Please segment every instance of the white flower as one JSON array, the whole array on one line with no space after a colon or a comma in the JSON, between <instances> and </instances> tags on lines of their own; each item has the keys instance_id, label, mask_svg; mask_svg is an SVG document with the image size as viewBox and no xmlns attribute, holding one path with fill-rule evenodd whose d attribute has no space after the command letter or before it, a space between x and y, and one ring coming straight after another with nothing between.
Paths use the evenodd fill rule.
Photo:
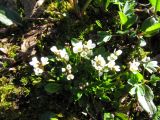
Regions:
<instances>
[{"instance_id":1,"label":"white flower","mask_svg":"<svg viewBox=\"0 0 160 120\"><path fill-rule=\"evenodd\" d=\"M60 69L63 71L61 72L66 72L66 69L64 68Z\"/></svg>"},{"instance_id":2,"label":"white flower","mask_svg":"<svg viewBox=\"0 0 160 120\"><path fill-rule=\"evenodd\" d=\"M66 60L67 62L69 60L69 56L65 49L61 49L63 50L59 50L59 53L61 58Z\"/></svg>"},{"instance_id":3,"label":"white flower","mask_svg":"<svg viewBox=\"0 0 160 120\"><path fill-rule=\"evenodd\" d=\"M48 59L47 57L41 57L41 62L43 66L44 66L48 64L49 64Z\"/></svg>"},{"instance_id":4,"label":"white flower","mask_svg":"<svg viewBox=\"0 0 160 120\"><path fill-rule=\"evenodd\" d=\"M92 43L92 40L88 40L86 46L84 43L84 47L90 50L91 49L95 48L96 46L96 44Z\"/></svg>"},{"instance_id":5,"label":"white flower","mask_svg":"<svg viewBox=\"0 0 160 120\"><path fill-rule=\"evenodd\" d=\"M49 64L48 59L47 57L41 57L41 62L38 61L37 57L33 57L31 62L28 63L34 67L34 71L36 75L39 75L43 73L44 71L43 72L43 67L41 66L44 66L48 64Z\"/></svg>"},{"instance_id":6,"label":"white flower","mask_svg":"<svg viewBox=\"0 0 160 120\"><path fill-rule=\"evenodd\" d=\"M56 46L52 46L50 49L52 52L57 53L58 51L57 47Z\"/></svg>"},{"instance_id":7,"label":"white flower","mask_svg":"<svg viewBox=\"0 0 160 120\"><path fill-rule=\"evenodd\" d=\"M67 76L67 80L71 80L74 79L74 75L72 74L68 74Z\"/></svg>"},{"instance_id":8,"label":"white flower","mask_svg":"<svg viewBox=\"0 0 160 120\"><path fill-rule=\"evenodd\" d=\"M120 66L116 65L113 67L114 70L118 72L119 70L120 72Z\"/></svg>"},{"instance_id":9,"label":"white flower","mask_svg":"<svg viewBox=\"0 0 160 120\"><path fill-rule=\"evenodd\" d=\"M58 50L56 46L52 46L50 49L53 53L54 51L54 55L55 53L58 57L57 58L57 60L65 59L67 62L69 60L69 56L65 49L59 50Z\"/></svg>"},{"instance_id":10,"label":"white flower","mask_svg":"<svg viewBox=\"0 0 160 120\"><path fill-rule=\"evenodd\" d=\"M111 53L110 56L107 57L107 60L110 61L117 60L119 58L113 53Z\"/></svg>"},{"instance_id":11,"label":"white flower","mask_svg":"<svg viewBox=\"0 0 160 120\"><path fill-rule=\"evenodd\" d=\"M80 42L73 44L74 48L73 46L73 51L74 53L78 53L83 51L83 46L82 41L78 41Z\"/></svg>"},{"instance_id":12,"label":"white flower","mask_svg":"<svg viewBox=\"0 0 160 120\"><path fill-rule=\"evenodd\" d=\"M135 61L134 59L133 62L129 62L130 67L129 70L133 72L139 71L138 70L138 66L139 68L140 63Z\"/></svg>"},{"instance_id":13,"label":"white flower","mask_svg":"<svg viewBox=\"0 0 160 120\"><path fill-rule=\"evenodd\" d=\"M69 63L66 67L67 70L71 70L71 68L72 68L70 64Z\"/></svg>"},{"instance_id":14,"label":"white flower","mask_svg":"<svg viewBox=\"0 0 160 120\"><path fill-rule=\"evenodd\" d=\"M122 54L122 50L117 50L116 52L115 50L115 55L118 56Z\"/></svg>"},{"instance_id":15,"label":"white flower","mask_svg":"<svg viewBox=\"0 0 160 120\"><path fill-rule=\"evenodd\" d=\"M38 67L40 63L36 57L33 57L31 62L28 63L35 68L37 68Z\"/></svg>"},{"instance_id":16,"label":"white flower","mask_svg":"<svg viewBox=\"0 0 160 120\"><path fill-rule=\"evenodd\" d=\"M104 59L101 55L97 55L99 56L95 56L94 60L92 60L92 65L95 69L99 71L103 70L106 65L106 61Z\"/></svg>"},{"instance_id":17,"label":"white flower","mask_svg":"<svg viewBox=\"0 0 160 120\"><path fill-rule=\"evenodd\" d=\"M39 75L43 73L43 69L39 68L34 68L34 71L36 75Z\"/></svg>"},{"instance_id":18,"label":"white flower","mask_svg":"<svg viewBox=\"0 0 160 120\"><path fill-rule=\"evenodd\" d=\"M113 61L109 61L107 64L108 68L113 69L113 68L115 65L115 61L111 60Z\"/></svg>"}]
</instances>

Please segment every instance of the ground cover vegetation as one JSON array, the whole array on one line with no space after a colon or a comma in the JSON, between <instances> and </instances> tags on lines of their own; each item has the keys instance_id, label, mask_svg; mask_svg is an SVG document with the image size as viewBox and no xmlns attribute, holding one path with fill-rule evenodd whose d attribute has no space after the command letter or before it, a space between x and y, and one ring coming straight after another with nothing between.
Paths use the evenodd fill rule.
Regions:
<instances>
[{"instance_id":1,"label":"ground cover vegetation","mask_svg":"<svg viewBox=\"0 0 160 120\"><path fill-rule=\"evenodd\" d=\"M160 120L160 69L159 65L160 59L160 36L159 32L160 26L160 0L70 0L0 0L0 119L3 120L92 120Z\"/></svg>"}]
</instances>

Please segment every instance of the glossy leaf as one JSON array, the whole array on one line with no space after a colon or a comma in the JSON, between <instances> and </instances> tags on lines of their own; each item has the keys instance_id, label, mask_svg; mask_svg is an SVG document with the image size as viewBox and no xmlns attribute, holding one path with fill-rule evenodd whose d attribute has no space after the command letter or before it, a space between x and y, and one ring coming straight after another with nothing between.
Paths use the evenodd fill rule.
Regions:
<instances>
[{"instance_id":1,"label":"glossy leaf","mask_svg":"<svg viewBox=\"0 0 160 120\"><path fill-rule=\"evenodd\" d=\"M146 29L159 22L153 17L150 17L145 20L144 21L142 24L141 29L144 33Z\"/></svg>"},{"instance_id":2,"label":"glossy leaf","mask_svg":"<svg viewBox=\"0 0 160 120\"><path fill-rule=\"evenodd\" d=\"M146 19L143 23L141 29L143 32L145 37L150 37L158 33L160 28L160 23L158 23L158 22L154 17L150 17Z\"/></svg>"},{"instance_id":3,"label":"glossy leaf","mask_svg":"<svg viewBox=\"0 0 160 120\"><path fill-rule=\"evenodd\" d=\"M127 22L128 18L127 17L124 13L119 11L118 14L119 12L120 20L121 24L123 25Z\"/></svg>"},{"instance_id":4,"label":"glossy leaf","mask_svg":"<svg viewBox=\"0 0 160 120\"><path fill-rule=\"evenodd\" d=\"M144 110L151 116L156 112L156 107L153 102L153 98L154 98L153 92L149 86L145 85L139 85L137 88L137 95L138 101Z\"/></svg>"},{"instance_id":5,"label":"glossy leaf","mask_svg":"<svg viewBox=\"0 0 160 120\"><path fill-rule=\"evenodd\" d=\"M149 27L144 31L146 32L150 32L155 31L160 29L160 23L157 23Z\"/></svg>"},{"instance_id":6,"label":"glossy leaf","mask_svg":"<svg viewBox=\"0 0 160 120\"><path fill-rule=\"evenodd\" d=\"M133 16L128 16L128 19L125 25L128 29L130 27L137 21L138 17L135 15L131 15Z\"/></svg>"},{"instance_id":7,"label":"glossy leaf","mask_svg":"<svg viewBox=\"0 0 160 120\"><path fill-rule=\"evenodd\" d=\"M160 0L149 0L151 4L155 9L155 11L160 11Z\"/></svg>"},{"instance_id":8,"label":"glossy leaf","mask_svg":"<svg viewBox=\"0 0 160 120\"><path fill-rule=\"evenodd\" d=\"M126 1L126 2L123 9L123 13L128 16L132 14L133 16L134 12L134 8L135 4L134 1Z\"/></svg>"},{"instance_id":9,"label":"glossy leaf","mask_svg":"<svg viewBox=\"0 0 160 120\"><path fill-rule=\"evenodd\" d=\"M16 12L7 8L0 6L0 22L1 22L6 25L9 26L15 23L17 24L21 24L22 19L21 18Z\"/></svg>"},{"instance_id":10,"label":"glossy leaf","mask_svg":"<svg viewBox=\"0 0 160 120\"><path fill-rule=\"evenodd\" d=\"M113 36L108 34L110 33L104 32L100 32L99 30L98 34L100 38L99 42L96 44L101 45L109 41L110 41L110 40L112 37Z\"/></svg>"},{"instance_id":11,"label":"glossy leaf","mask_svg":"<svg viewBox=\"0 0 160 120\"><path fill-rule=\"evenodd\" d=\"M6 13L2 13L0 10L0 22L1 22L6 25L9 26L13 24L12 20L8 19L6 15L4 14Z\"/></svg>"}]
</instances>

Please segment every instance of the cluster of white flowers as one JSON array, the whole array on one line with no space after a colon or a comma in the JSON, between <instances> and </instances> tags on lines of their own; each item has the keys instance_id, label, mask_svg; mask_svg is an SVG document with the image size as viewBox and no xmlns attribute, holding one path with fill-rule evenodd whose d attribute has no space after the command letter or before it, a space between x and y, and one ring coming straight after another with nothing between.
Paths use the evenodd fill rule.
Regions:
<instances>
[{"instance_id":1,"label":"cluster of white flowers","mask_svg":"<svg viewBox=\"0 0 160 120\"><path fill-rule=\"evenodd\" d=\"M47 57L41 57L40 61L41 59L41 63L37 58L38 57L33 57L31 62L29 62L30 65L34 67L34 71L36 75L39 75L43 73L44 72L43 68L45 65L49 64L48 59Z\"/></svg>"},{"instance_id":2,"label":"cluster of white flowers","mask_svg":"<svg viewBox=\"0 0 160 120\"><path fill-rule=\"evenodd\" d=\"M135 72L139 70L138 66L139 67L141 63L142 63L142 64L144 68L145 69L150 73L156 72L158 67L159 67L158 64L158 62L153 60L153 61L149 58L151 57L145 57L140 61L142 62L136 61L138 60L133 60L133 62L129 62L129 70L133 72L133 73L137 73Z\"/></svg>"},{"instance_id":3,"label":"cluster of white flowers","mask_svg":"<svg viewBox=\"0 0 160 120\"><path fill-rule=\"evenodd\" d=\"M67 76L67 80L71 80L74 79L74 75L73 75L71 70L72 68L73 67L69 64L65 67L67 68L62 68L62 72L66 74Z\"/></svg>"},{"instance_id":4,"label":"cluster of white flowers","mask_svg":"<svg viewBox=\"0 0 160 120\"><path fill-rule=\"evenodd\" d=\"M63 59L67 61L69 60L69 56L65 49L62 49L58 50L56 46L52 46L50 49L56 56L57 54L57 60L62 60Z\"/></svg>"},{"instance_id":5,"label":"cluster of white flowers","mask_svg":"<svg viewBox=\"0 0 160 120\"><path fill-rule=\"evenodd\" d=\"M73 47L73 52L76 53L80 53L81 57L87 58L87 57L92 55L93 54L92 49L96 47L96 44L92 43L92 40L88 40L84 45L82 42L83 41L80 41L76 43L72 43Z\"/></svg>"},{"instance_id":6,"label":"cluster of white flowers","mask_svg":"<svg viewBox=\"0 0 160 120\"><path fill-rule=\"evenodd\" d=\"M122 51L121 50L117 50L119 51L115 51L114 53L111 53L111 55L107 57L108 62L107 64L105 60L101 55L95 56L94 60L90 61L92 62L92 66L98 71L99 71L99 75L102 75L104 71L105 72L107 72L110 70L108 69L113 70L118 72L119 70L120 72L120 66L116 65L115 60L117 60L119 55L123 54L122 53Z\"/></svg>"},{"instance_id":7,"label":"cluster of white flowers","mask_svg":"<svg viewBox=\"0 0 160 120\"><path fill-rule=\"evenodd\" d=\"M122 53L122 50L118 50L116 51L113 52L115 53L111 53L110 56L107 57L107 60L110 62L107 63L107 67L111 70L120 71L120 66L116 65L115 61L118 59L118 55L119 57Z\"/></svg>"}]
</instances>

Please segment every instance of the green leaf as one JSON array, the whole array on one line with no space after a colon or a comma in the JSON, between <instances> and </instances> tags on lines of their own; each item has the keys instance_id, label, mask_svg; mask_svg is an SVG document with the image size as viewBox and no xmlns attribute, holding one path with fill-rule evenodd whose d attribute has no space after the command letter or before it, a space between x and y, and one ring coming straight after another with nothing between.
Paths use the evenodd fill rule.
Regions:
<instances>
[{"instance_id":1,"label":"green leaf","mask_svg":"<svg viewBox=\"0 0 160 120\"><path fill-rule=\"evenodd\" d=\"M154 17L150 17L146 19L143 23L141 29L144 34L145 37L150 37L158 33L160 28L160 23L158 23L158 22Z\"/></svg>"},{"instance_id":2,"label":"green leaf","mask_svg":"<svg viewBox=\"0 0 160 120\"><path fill-rule=\"evenodd\" d=\"M152 117L154 113L155 114L157 110L156 107L153 102L154 95L153 92L149 86L145 85L138 85L137 88L137 95L138 101L144 110Z\"/></svg>"},{"instance_id":3,"label":"green leaf","mask_svg":"<svg viewBox=\"0 0 160 120\"><path fill-rule=\"evenodd\" d=\"M153 117L153 120L159 120L160 116L160 106L157 107L157 112L156 113Z\"/></svg>"},{"instance_id":4,"label":"green leaf","mask_svg":"<svg viewBox=\"0 0 160 120\"><path fill-rule=\"evenodd\" d=\"M145 20L144 21L142 24L141 29L144 33L146 29L159 22L152 16L150 17Z\"/></svg>"},{"instance_id":5,"label":"green leaf","mask_svg":"<svg viewBox=\"0 0 160 120\"><path fill-rule=\"evenodd\" d=\"M111 113L104 113L103 120L114 120L114 119L111 115Z\"/></svg>"},{"instance_id":6,"label":"green leaf","mask_svg":"<svg viewBox=\"0 0 160 120\"><path fill-rule=\"evenodd\" d=\"M146 99L151 100L155 99L154 98L154 94L151 88L147 85L145 85L145 91Z\"/></svg>"},{"instance_id":7,"label":"green leaf","mask_svg":"<svg viewBox=\"0 0 160 120\"><path fill-rule=\"evenodd\" d=\"M101 28L102 28L102 24L101 24L100 20L97 20L95 21L97 25Z\"/></svg>"},{"instance_id":8,"label":"green leaf","mask_svg":"<svg viewBox=\"0 0 160 120\"><path fill-rule=\"evenodd\" d=\"M109 41L112 37L112 34L111 36L109 32L99 31L98 30L98 35L100 38L98 42L97 41L97 45L101 45Z\"/></svg>"},{"instance_id":9,"label":"green leaf","mask_svg":"<svg viewBox=\"0 0 160 120\"><path fill-rule=\"evenodd\" d=\"M149 27L144 31L146 32L150 32L155 31L160 29L160 23L157 23Z\"/></svg>"},{"instance_id":10,"label":"green leaf","mask_svg":"<svg viewBox=\"0 0 160 120\"><path fill-rule=\"evenodd\" d=\"M151 75L150 79L150 83L154 85L155 87L156 85L156 84L159 80L160 82L160 77L159 77L154 74L152 75Z\"/></svg>"},{"instance_id":11,"label":"green leaf","mask_svg":"<svg viewBox=\"0 0 160 120\"><path fill-rule=\"evenodd\" d=\"M9 26L15 23L17 24L21 24L22 20L20 16L14 11L9 9L2 6L0 6L0 22L1 22L6 25Z\"/></svg>"},{"instance_id":12,"label":"green leaf","mask_svg":"<svg viewBox=\"0 0 160 120\"><path fill-rule=\"evenodd\" d=\"M4 14L6 13L1 13L1 10L0 13L0 22L1 22L6 25L9 26L13 24L12 20L8 19L6 15Z\"/></svg>"},{"instance_id":13,"label":"green leaf","mask_svg":"<svg viewBox=\"0 0 160 120\"><path fill-rule=\"evenodd\" d=\"M129 77L130 77L128 81L129 84L134 86L134 85L139 83L140 82L144 79L142 74L138 72L134 73L130 73Z\"/></svg>"},{"instance_id":14,"label":"green leaf","mask_svg":"<svg viewBox=\"0 0 160 120\"><path fill-rule=\"evenodd\" d=\"M77 100L81 99L82 95L83 95L82 92L79 91L76 95L75 101L79 101Z\"/></svg>"},{"instance_id":15,"label":"green leaf","mask_svg":"<svg viewBox=\"0 0 160 120\"><path fill-rule=\"evenodd\" d=\"M128 29L130 27L137 21L138 17L135 15L131 15L133 16L128 16L128 19L125 25Z\"/></svg>"},{"instance_id":16,"label":"green leaf","mask_svg":"<svg viewBox=\"0 0 160 120\"><path fill-rule=\"evenodd\" d=\"M151 4L155 9L155 11L160 11L160 0L149 0Z\"/></svg>"},{"instance_id":17,"label":"green leaf","mask_svg":"<svg viewBox=\"0 0 160 120\"><path fill-rule=\"evenodd\" d=\"M55 93L59 91L60 91L61 87L61 85L57 83L48 83L47 86L46 84L44 88L46 92L51 93L49 94Z\"/></svg>"},{"instance_id":18,"label":"green leaf","mask_svg":"<svg viewBox=\"0 0 160 120\"><path fill-rule=\"evenodd\" d=\"M127 12L130 11L130 5L128 1L126 1L126 2L123 9L123 13L125 14L129 13Z\"/></svg>"},{"instance_id":19,"label":"green leaf","mask_svg":"<svg viewBox=\"0 0 160 120\"><path fill-rule=\"evenodd\" d=\"M103 40L105 43L109 41L111 39L112 35L106 35L103 39Z\"/></svg>"},{"instance_id":20,"label":"green leaf","mask_svg":"<svg viewBox=\"0 0 160 120\"><path fill-rule=\"evenodd\" d=\"M119 11L118 14L119 12L120 20L121 24L123 25L127 22L128 18L127 17L123 12Z\"/></svg>"},{"instance_id":21,"label":"green leaf","mask_svg":"<svg viewBox=\"0 0 160 120\"><path fill-rule=\"evenodd\" d=\"M117 112L115 114L116 119L117 117L121 120L129 120L128 116L126 114Z\"/></svg>"},{"instance_id":22,"label":"green leaf","mask_svg":"<svg viewBox=\"0 0 160 120\"><path fill-rule=\"evenodd\" d=\"M104 0L105 9L106 11L111 2L111 0Z\"/></svg>"}]
</instances>

